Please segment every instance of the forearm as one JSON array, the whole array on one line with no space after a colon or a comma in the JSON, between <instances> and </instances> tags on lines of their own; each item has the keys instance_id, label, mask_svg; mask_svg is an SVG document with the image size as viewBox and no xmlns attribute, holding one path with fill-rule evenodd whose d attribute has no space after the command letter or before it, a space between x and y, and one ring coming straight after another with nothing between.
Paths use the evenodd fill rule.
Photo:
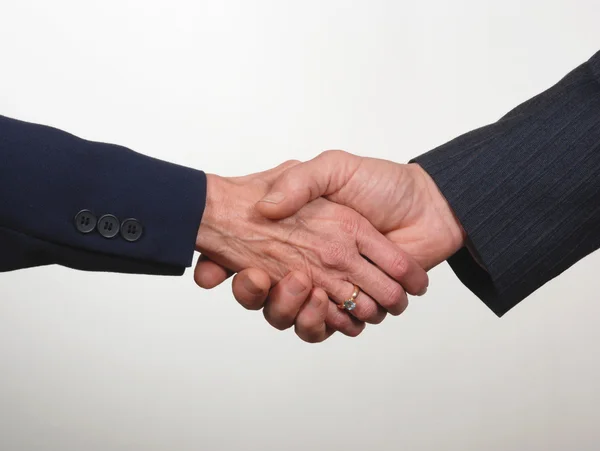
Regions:
<instances>
[{"instance_id":1,"label":"forearm","mask_svg":"<svg viewBox=\"0 0 600 451\"><path fill-rule=\"evenodd\" d=\"M600 203L600 72L600 52L548 90L516 108L496 123L464 135L414 160L430 174L452 207L466 232L472 253L463 248L449 262L461 280L500 316L535 290L599 247ZM481 264L475 263L474 253Z\"/></svg>"},{"instance_id":2,"label":"forearm","mask_svg":"<svg viewBox=\"0 0 600 451\"><path fill-rule=\"evenodd\" d=\"M202 172L157 160L118 146L87 141L56 129L0 117L0 241L13 243L0 255L0 270L9 270L45 264L58 264L88 270L161 274L181 274L192 261L196 236L204 207L207 180ZM89 210L96 220L105 215L112 215L115 229L108 233L102 233L98 226L88 231L75 225L75 216L82 210ZM133 231L124 220L135 218Z\"/></svg>"}]
</instances>

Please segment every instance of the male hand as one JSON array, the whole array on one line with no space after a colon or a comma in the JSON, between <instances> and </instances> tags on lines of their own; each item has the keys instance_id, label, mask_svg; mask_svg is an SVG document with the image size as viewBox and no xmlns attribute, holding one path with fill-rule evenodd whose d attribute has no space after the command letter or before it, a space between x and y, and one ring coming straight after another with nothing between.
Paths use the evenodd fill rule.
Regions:
<instances>
[{"instance_id":1,"label":"male hand","mask_svg":"<svg viewBox=\"0 0 600 451\"><path fill-rule=\"evenodd\" d=\"M257 205L257 209L265 218L278 219L292 215L309 202L322 196L333 202L349 207L362 215L378 230L415 258L424 269L428 270L447 259L462 247L464 242L464 231L447 202L429 175L418 164L400 164L385 160L359 157L342 151L328 151L309 161L290 168L279 177L269 192Z\"/></svg>"},{"instance_id":2,"label":"male hand","mask_svg":"<svg viewBox=\"0 0 600 451\"><path fill-rule=\"evenodd\" d=\"M465 237L463 230L447 202L429 175L416 164L399 164L384 160L360 157L341 151L327 151L310 161L296 165L288 169L274 182L269 192L255 207L265 218L276 219L284 218L296 212L305 205L321 196L351 208L362 215L377 229L401 248L411 254L422 267L427 270L447 259L463 246ZM265 315L271 324L276 325L280 320L277 313L281 311L298 312L294 319L297 334L303 339L311 342L324 340L328 335L316 332L323 329L301 295L294 296L289 293L288 286L292 280L304 277L299 272L291 274L273 287L269 296L270 283L258 269L248 269L239 273L234 280L233 290L237 300L248 307L259 308L265 303ZM200 287L209 288L223 282L228 275L211 260L201 259L197 267L205 276L196 279ZM290 323L289 312L285 323Z\"/></svg>"}]
</instances>

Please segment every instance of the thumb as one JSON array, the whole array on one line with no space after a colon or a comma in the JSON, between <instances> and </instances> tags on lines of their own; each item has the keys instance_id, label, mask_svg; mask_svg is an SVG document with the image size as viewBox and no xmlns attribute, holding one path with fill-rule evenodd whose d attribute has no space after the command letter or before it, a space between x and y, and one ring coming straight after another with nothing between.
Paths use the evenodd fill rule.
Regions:
<instances>
[{"instance_id":1,"label":"thumb","mask_svg":"<svg viewBox=\"0 0 600 451\"><path fill-rule=\"evenodd\" d=\"M360 161L360 157L341 151L327 151L309 161L295 165L281 174L272 185L267 195L257 203L256 207L260 214L271 219L281 219L293 215L309 202L322 196L330 195L338 191L347 183Z\"/></svg>"}]
</instances>

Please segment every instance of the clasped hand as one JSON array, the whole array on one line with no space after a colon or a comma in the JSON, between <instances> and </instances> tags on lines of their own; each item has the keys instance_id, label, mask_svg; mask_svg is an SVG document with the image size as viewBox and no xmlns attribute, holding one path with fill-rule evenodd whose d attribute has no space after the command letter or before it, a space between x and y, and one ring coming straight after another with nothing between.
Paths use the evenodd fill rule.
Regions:
<instances>
[{"instance_id":1,"label":"clasped hand","mask_svg":"<svg viewBox=\"0 0 600 451\"><path fill-rule=\"evenodd\" d=\"M281 330L294 326L299 337L308 342L321 342L337 331L350 336L357 336L368 323L379 324L387 314L400 315L408 305L407 294L423 295L428 287L427 270L449 257L464 244L464 232L432 179L417 164L402 165L387 161L360 157L340 151L329 151L306 163L291 161L269 171L244 177L228 178L208 175L207 201L196 243L197 250L202 253L195 270L195 283L204 288L211 288L221 283L234 273L233 290L235 298L247 309L262 309L269 324ZM337 308L352 295L355 285L360 287L355 309L348 311Z\"/></svg>"}]
</instances>

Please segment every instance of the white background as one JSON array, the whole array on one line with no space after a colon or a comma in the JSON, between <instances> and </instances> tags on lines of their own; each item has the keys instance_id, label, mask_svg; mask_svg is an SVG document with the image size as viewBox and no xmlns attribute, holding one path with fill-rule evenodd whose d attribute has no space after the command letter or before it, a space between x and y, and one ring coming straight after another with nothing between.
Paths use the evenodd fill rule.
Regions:
<instances>
[{"instance_id":1,"label":"white background","mask_svg":"<svg viewBox=\"0 0 600 451\"><path fill-rule=\"evenodd\" d=\"M432 270L428 296L413 300L406 314L369 329L357 340L339 336L322 345L305 345L290 332L272 330L258 313L245 311L233 301L228 284L209 293L195 288L190 271L182 278L90 274L52 267L0 275L0 449L8 451L299 450L477 450L597 450L599 445L600 361L598 255L593 255L544 287L500 320L456 280L446 264ZM147 154L223 175L240 175L268 168L290 158L307 159L330 147L402 162L471 129L495 120L516 105L550 86L600 48L600 6L596 0L275 1L0 0L0 114L59 127L85 138L121 144Z\"/></svg>"}]
</instances>

